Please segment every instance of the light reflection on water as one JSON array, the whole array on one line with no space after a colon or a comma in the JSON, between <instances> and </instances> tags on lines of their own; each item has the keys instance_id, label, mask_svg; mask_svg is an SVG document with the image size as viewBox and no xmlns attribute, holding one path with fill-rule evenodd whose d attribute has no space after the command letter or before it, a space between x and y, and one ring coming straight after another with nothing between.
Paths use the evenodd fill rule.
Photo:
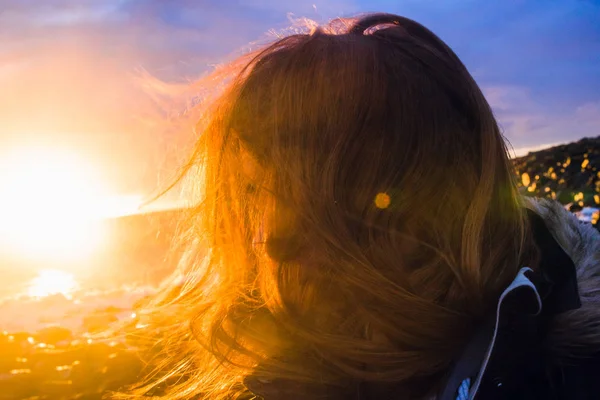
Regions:
<instances>
[{"instance_id":1,"label":"light reflection on water","mask_svg":"<svg viewBox=\"0 0 600 400\"><path fill-rule=\"evenodd\" d=\"M15 252L8 252L0 244L0 326L0 331L19 332L34 332L46 326L56 324L72 330L85 332L86 326L105 315L109 320L113 314L119 319L132 319L133 306L154 293L164 278L170 275L176 267L177 257L170 256L169 251L175 231L180 219L180 210L167 210L149 214L142 214L112 219L104 221L105 243L94 256L84 260L70 260L48 258L36 259L17 256Z\"/></svg>"},{"instance_id":2,"label":"light reflection on water","mask_svg":"<svg viewBox=\"0 0 600 400\"><path fill-rule=\"evenodd\" d=\"M59 325L71 330L75 333L83 333L87 331L86 320L92 321L113 315L119 320L130 319L135 320L138 316L133 309L135 303L153 294L157 289L152 286L144 286L124 285L105 290L86 290L83 282L78 286L84 289L70 290L71 281L65 279L60 285L56 285L51 291L48 286L40 286L40 292L35 291L31 293L48 293L48 295L31 297L27 295L0 300L0 331L17 332L33 332L48 326Z\"/></svg>"},{"instance_id":3,"label":"light reflection on water","mask_svg":"<svg viewBox=\"0 0 600 400\"><path fill-rule=\"evenodd\" d=\"M73 275L67 272L58 270L41 270L35 278L31 280L28 286L27 293L28 296L37 298L46 297L52 295L61 294L66 298L70 299L72 295L80 286Z\"/></svg>"},{"instance_id":4,"label":"light reflection on water","mask_svg":"<svg viewBox=\"0 0 600 400\"><path fill-rule=\"evenodd\" d=\"M62 269L58 266L34 271L19 283L13 281L4 285L12 287L13 291L6 296L0 297L0 331L17 332L34 332L49 326L59 325L70 330L75 334L83 334L99 324L105 325L111 321L135 320L137 316L133 309L134 304L152 294L156 291L156 286L139 280L132 279L125 284L125 279L118 279L111 274L107 274L111 279L107 278L105 283L99 275L87 275L83 272Z\"/></svg>"},{"instance_id":5,"label":"light reflection on water","mask_svg":"<svg viewBox=\"0 0 600 400\"><path fill-rule=\"evenodd\" d=\"M135 273L123 271L123 277L115 276L114 269L104 268L103 274L94 267L87 270L72 270L55 266L17 276L18 279L8 279L3 286L12 289L0 298L0 331L17 332L34 332L49 326L58 325L66 328L77 334L85 333L93 326L114 320L136 320L138 316L133 308L135 304L156 292L158 284L144 279L143 270ZM0 289L4 283L0 282Z\"/></svg>"}]
</instances>

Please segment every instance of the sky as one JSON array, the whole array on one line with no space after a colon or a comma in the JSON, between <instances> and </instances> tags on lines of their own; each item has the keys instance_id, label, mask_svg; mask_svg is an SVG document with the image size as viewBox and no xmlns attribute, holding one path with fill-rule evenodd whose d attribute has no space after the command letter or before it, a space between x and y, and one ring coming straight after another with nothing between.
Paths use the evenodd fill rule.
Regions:
<instances>
[{"instance_id":1,"label":"sky","mask_svg":"<svg viewBox=\"0 0 600 400\"><path fill-rule=\"evenodd\" d=\"M191 139L190 132L165 132L152 118L170 108L147 93L139 78L146 74L167 82L180 83L191 81L216 64L238 54L251 43L268 37L270 31L280 31L291 25L294 19L304 17L319 21L371 11L382 11L400 14L419 21L436 33L454 49L483 89L497 116L505 135L519 155L528 149L600 135L600 0L515 0L509 1L439 0L40 0L0 0L0 157L8 149L33 143L42 147L67 149L102 167L102 172L114 191L121 194L148 193L167 180L178 160L184 158L183 144Z\"/></svg>"}]
</instances>

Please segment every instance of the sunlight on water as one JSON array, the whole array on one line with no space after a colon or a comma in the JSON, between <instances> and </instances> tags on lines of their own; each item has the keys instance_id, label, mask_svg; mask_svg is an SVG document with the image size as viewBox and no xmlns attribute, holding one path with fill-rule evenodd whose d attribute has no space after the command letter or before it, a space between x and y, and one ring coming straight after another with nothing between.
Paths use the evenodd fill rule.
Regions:
<instances>
[{"instance_id":1,"label":"sunlight on water","mask_svg":"<svg viewBox=\"0 0 600 400\"><path fill-rule=\"evenodd\" d=\"M68 298L74 291L78 289L78 285L73 275L63 271L55 270L42 270L31 282L26 293L31 297L44 297L56 294L61 294Z\"/></svg>"}]
</instances>

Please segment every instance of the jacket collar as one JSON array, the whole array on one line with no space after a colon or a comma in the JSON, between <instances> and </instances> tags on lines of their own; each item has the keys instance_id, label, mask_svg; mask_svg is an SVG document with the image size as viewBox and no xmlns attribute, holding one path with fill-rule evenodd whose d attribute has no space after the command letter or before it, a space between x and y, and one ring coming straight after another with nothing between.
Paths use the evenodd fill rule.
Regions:
<instances>
[{"instance_id":1,"label":"jacket collar","mask_svg":"<svg viewBox=\"0 0 600 400\"><path fill-rule=\"evenodd\" d=\"M520 387L523 380L532 376L543 374L543 351L542 347L550 321L558 315L581 307L575 264L554 238L542 218L533 211L528 210L530 224L535 241L541 252L540 264L536 272L526 267L522 268L515 279L504 291L498 301L495 315L482 325L468 345L450 373L449 377L438 398L442 400L489 398L508 398L507 393Z\"/></svg>"}]
</instances>

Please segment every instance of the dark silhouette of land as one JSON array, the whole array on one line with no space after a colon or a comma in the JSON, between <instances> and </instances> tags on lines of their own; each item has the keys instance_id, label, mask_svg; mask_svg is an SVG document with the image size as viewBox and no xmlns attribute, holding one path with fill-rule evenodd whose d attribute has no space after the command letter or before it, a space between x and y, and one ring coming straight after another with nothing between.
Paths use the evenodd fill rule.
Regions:
<instances>
[{"instance_id":1,"label":"dark silhouette of land","mask_svg":"<svg viewBox=\"0 0 600 400\"><path fill-rule=\"evenodd\" d=\"M585 138L575 142L530 153L526 156L515 159L514 161L522 193L529 196L553 198L564 204L576 202L583 206L600 207L600 180L600 136L593 138Z\"/></svg>"}]
</instances>

